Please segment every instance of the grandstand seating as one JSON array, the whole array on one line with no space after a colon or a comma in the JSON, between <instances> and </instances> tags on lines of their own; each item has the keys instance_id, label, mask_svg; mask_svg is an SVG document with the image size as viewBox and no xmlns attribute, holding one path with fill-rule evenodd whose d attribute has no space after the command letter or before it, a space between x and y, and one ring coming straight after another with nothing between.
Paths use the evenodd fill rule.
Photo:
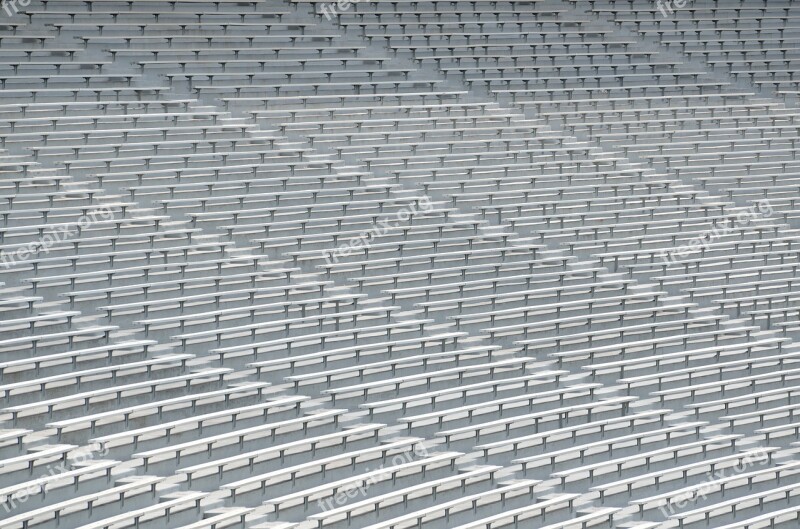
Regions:
<instances>
[{"instance_id":1,"label":"grandstand seating","mask_svg":"<svg viewBox=\"0 0 800 529\"><path fill-rule=\"evenodd\" d=\"M0 526L4 529L142 529L547 528L790 528L800 520L799 403L800 212L799 208L800 97L800 6L791 0L711 0L642 2L631 0L367 0L344 5L322 0L36 0L27 5L8 0L0 11L0 406Z\"/></svg>"}]
</instances>

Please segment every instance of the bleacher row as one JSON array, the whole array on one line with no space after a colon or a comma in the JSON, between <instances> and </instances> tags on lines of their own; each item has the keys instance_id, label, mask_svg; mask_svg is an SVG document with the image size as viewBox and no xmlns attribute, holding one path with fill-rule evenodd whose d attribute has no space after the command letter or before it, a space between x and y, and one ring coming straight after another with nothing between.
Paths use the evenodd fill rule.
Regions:
<instances>
[{"instance_id":1,"label":"bleacher row","mask_svg":"<svg viewBox=\"0 0 800 529\"><path fill-rule=\"evenodd\" d=\"M333 4L319 0L41 0L0 22L0 284L0 525L3 529L230 528L274 529L719 528L796 528L800 513L798 386L798 219L794 176L797 133L793 44L799 11L792 1L697 0L664 18L657 6L630 0L388 0L354 3L326 17Z\"/></svg>"}]
</instances>

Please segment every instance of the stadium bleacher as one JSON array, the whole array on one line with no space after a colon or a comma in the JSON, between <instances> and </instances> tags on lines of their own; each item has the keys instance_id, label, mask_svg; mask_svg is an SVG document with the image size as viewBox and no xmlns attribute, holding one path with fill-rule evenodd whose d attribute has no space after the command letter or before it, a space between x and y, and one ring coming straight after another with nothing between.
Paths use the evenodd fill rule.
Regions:
<instances>
[{"instance_id":1,"label":"stadium bleacher","mask_svg":"<svg viewBox=\"0 0 800 529\"><path fill-rule=\"evenodd\" d=\"M800 243L800 73L800 4L790 0L711 0L642 2L635 0L139 0L7 0L0 24L0 527L4 529L290 529L384 529L795 528L800 518L800 349Z\"/></svg>"}]
</instances>

